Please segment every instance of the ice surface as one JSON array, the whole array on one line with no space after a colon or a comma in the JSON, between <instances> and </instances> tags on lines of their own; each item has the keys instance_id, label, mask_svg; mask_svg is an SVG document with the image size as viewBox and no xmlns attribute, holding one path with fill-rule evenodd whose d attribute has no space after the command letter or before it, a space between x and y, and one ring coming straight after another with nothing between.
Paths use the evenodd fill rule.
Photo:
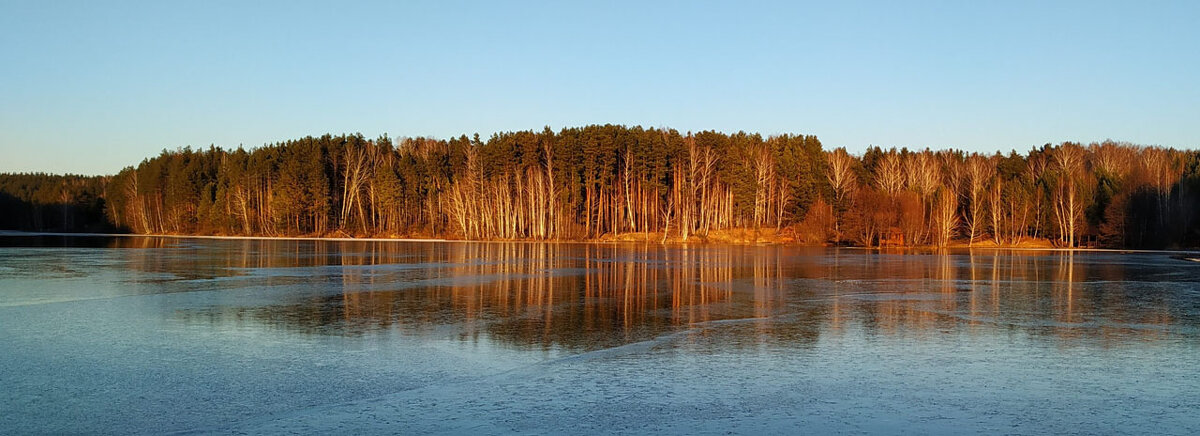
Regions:
<instances>
[{"instance_id":1,"label":"ice surface","mask_svg":"<svg viewBox=\"0 0 1200 436\"><path fill-rule=\"evenodd\" d=\"M247 433L368 434L651 433L800 433L1027 434L1072 433L1197 434L1200 428L1200 381L1195 364L1200 354L1200 265L1158 254L981 251L901 254L860 250L771 247L665 247L654 245L505 244L80 238L31 241L12 235L0 247L0 433Z\"/></svg>"}]
</instances>

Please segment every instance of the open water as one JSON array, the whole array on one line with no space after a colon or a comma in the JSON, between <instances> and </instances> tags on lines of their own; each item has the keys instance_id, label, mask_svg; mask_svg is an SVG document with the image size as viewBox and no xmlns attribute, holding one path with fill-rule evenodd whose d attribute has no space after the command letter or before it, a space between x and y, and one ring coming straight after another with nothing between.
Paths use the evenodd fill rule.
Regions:
<instances>
[{"instance_id":1,"label":"open water","mask_svg":"<svg viewBox=\"0 0 1200 436\"><path fill-rule=\"evenodd\" d=\"M1179 434L1200 434L1200 264L1166 254L984 250L941 252L782 247L202 239L133 237L0 236L0 433L106 434L221 433L413 434L630 433Z\"/></svg>"}]
</instances>

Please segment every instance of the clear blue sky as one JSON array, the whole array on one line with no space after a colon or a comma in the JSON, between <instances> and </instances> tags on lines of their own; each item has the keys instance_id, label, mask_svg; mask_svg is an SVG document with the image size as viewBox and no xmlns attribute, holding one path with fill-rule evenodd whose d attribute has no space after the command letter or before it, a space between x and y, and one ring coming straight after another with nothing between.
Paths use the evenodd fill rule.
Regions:
<instances>
[{"instance_id":1,"label":"clear blue sky","mask_svg":"<svg viewBox=\"0 0 1200 436\"><path fill-rule=\"evenodd\" d=\"M1188 148L1200 146L1200 2L1055 2L1051 1L841 2L572 2L318 2L214 1L86 2L0 0L0 170L109 174L169 147L255 145L322 133L433 137L606 123L731 131L816 134L829 147L844 146L857 153L869 145L1023 151L1045 142L1115 140Z\"/></svg>"}]
</instances>

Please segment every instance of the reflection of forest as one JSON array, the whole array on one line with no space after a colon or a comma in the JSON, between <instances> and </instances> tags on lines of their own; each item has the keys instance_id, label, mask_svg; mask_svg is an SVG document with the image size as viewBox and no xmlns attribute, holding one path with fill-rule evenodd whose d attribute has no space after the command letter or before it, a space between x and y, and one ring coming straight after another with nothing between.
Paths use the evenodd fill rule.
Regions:
<instances>
[{"instance_id":1,"label":"reflection of forest","mask_svg":"<svg viewBox=\"0 0 1200 436\"><path fill-rule=\"evenodd\" d=\"M834 300L831 318L835 330L848 322L859 322L876 333L929 335L958 330L962 325L969 331L1020 329L1032 335L1062 338L1092 338L1102 340L1151 339L1166 336L1169 325L1185 321L1172 318L1173 299L1179 297L1173 284L1159 282L1157 277L1171 266L1151 267L1139 264L1133 272L1126 269L1129 262L1116 255L1079 254L1054 251L1041 252L987 250L951 254L934 252L923 255L901 255L841 268L832 275L849 275L864 280L857 292L867 291L872 298L839 298Z\"/></svg>"},{"instance_id":2,"label":"reflection of forest","mask_svg":"<svg viewBox=\"0 0 1200 436\"><path fill-rule=\"evenodd\" d=\"M348 318L367 318L379 326L394 324L424 325L462 323L464 338L486 334L493 338L518 345L539 346L557 345L572 348L593 348L652 338L683 325L738 316L730 283L734 274L729 252L715 251L702 258L698 250L666 250L658 246L633 247L604 245L497 243L489 244L451 244L422 258L426 262L438 264L429 285L416 290L343 293L342 314ZM346 273L342 278L357 286L362 277Z\"/></svg>"},{"instance_id":3,"label":"reflection of forest","mask_svg":"<svg viewBox=\"0 0 1200 436\"><path fill-rule=\"evenodd\" d=\"M160 256L152 250L128 251L144 270L208 271L214 277L252 272L266 284L301 284L333 291L308 293L285 304L232 309L217 318L250 319L278 328L324 334L352 334L391 329L417 334L455 335L466 340L488 339L520 347L600 348L648 339L715 321L736 321L721 328L737 346L766 342L813 343L825 335L860 333L924 337L952 332L981 333L1017 330L1034 337L1095 339L1109 341L1157 339L1170 333L1172 324L1195 323L1187 305L1163 277L1171 267L1139 262L1140 256L1007 251L945 252L890 252L782 247L749 247L512 243L425 243L282 241L225 241L200 250L205 256Z\"/></svg>"}]
</instances>

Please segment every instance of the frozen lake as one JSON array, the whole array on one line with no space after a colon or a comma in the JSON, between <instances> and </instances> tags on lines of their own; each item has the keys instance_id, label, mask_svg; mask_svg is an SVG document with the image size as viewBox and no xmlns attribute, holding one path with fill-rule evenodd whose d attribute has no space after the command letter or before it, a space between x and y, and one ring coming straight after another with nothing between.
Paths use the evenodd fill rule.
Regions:
<instances>
[{"instance_id":1,"label":"frozen lake","mask_svg":"<svg viewBox=\"0 0 1200 436\"><path fill-rule=\"evenodd\" d=\"M658 433L1165 434L1200 434L1200 264L1157 254L982 251L941 253L809 248L507 243L372 242L0 236L0 434L54 433L276 433L359 434Z\"/></svg>"}]
</instances>

